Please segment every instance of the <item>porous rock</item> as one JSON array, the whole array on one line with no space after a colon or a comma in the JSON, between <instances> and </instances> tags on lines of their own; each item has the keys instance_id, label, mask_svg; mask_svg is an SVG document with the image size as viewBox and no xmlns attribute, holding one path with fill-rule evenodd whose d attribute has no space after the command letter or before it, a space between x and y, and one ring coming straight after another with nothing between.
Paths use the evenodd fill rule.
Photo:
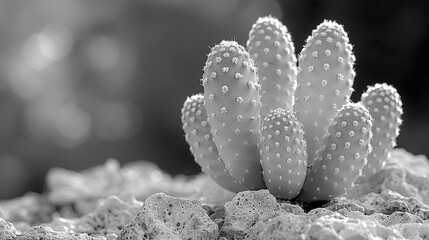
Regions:
<instances>
[{"instance_id":1,"label":"porous rock","mask_svg":"<svg viewBox=\"0 0 429 240\"><path fill-rule=\"evenodd\" d=\"M330 239L352 240L377 239L381 238L382 239L396 239L394 238L400 239L402 238L398 231L394 229L387 228L377 223L373 222L369 222L357 219L352 219L346 218L342 216L322 216L310 225L305 235L305 239L319 240Z\"/></svg>"},{"instance_id":2,"label":"porous rock","mask_svg":"<svg viewBox=\"0 0 429 240\"><path fill-rule=\"evenodd\" d=\"M405 197L396 192L389 190L384 190L380 193L370 193L366 195L356 198L365 209L365 214L371 214L376 212L385 214L389 215L396 211L407 212L414 214L420 217L424 220L429 220L429 207L416 199L411 197Z\"/></svg>"},{"instance_id":3,"label":"porous rock","mask_svg":"<svg viewBox=\"0 0 429 240\"><path fill-rule=\"evenodd\" d=\"M115 196L111 196L104 200L96 209L96 210L80 218L76 223L76 231L79 232L92 233L90 234L97 233L101 234L112 233L119 234L123 226L127 224L138 212L142 205L142 203L135 200L135 198L129 195L127 196L123 196L124 199L120 199L119 197Z\"/></svg>"},{"instance_id":4,"label":"porous rock","mask_svg":"<svg viewBox=\"0 0 429 240\"><path fill-rule=\"evenodd\" d=\"M225 189L221 187L217 184L205 174L201 174L192 179L193 186L196 190L194 194L190 195L189 198L192 199L197 200L202 203L207 204L219 206L223 206L226 202L231 200L236 194Z\"/></svg>"},{"instance_id":5,"label":"porous rock","mask_svg":"<svg viewBox=\"0 0 429 240\"><path fill-rule=\"evenodd\" d=\"M12 223L8 222L1 218L0 219L0 239L5 240L12 240L16 239L16 237L17 233L15 228Z\"/></svg>"},{"instance_id":6,"label":"porous rock","mask_svg":"<svg viewBox=\"0 0 429 240\"><path fill-rule=\"evenodd\" d=\"M278 240L286 238L292 240L301 240L304 229L308 223L307 217L303 215L295 215L288 213L286 214L277 216L270 220L267 224L265 228L259 235L259 239L264 240L274 240L278 239Z\"/></svg>"},{"instance_id":7,"label":"porous rock","mask_svg":"<svg viewBox=\"0 0 429 240\"><path fill-rule=\"evenodd\" d=\"M239 193L229 202L225 203L225 218L224 223L221 229L221 234L226 236L233 237L236 239L244 238L247 234L256 235L263 231L266 224L269 220L275 217L286 213L286 210L282 208L274 196L270 194L268 190L260 190L258 191L244 191Z\"/></svg>"},{"instance_id":8,"label":"porous rock","mask_svg":"<svg viewBox=\"0 0 429 240\"><path fill-rule=\"evenodd\" d=\"M379 172L370 178L356 186L348 192L346 196L349 198L354 198L373 192L380 192L387 189L388 190L394 191L406 197L412 197L429 206L429 177L428 179L429 160L424 156L415 156L402 149L393 149L391 152L391 156L386 162L386 166L379 171Z\"/></svg>"},{"instance_id":9,"label":"porous rock","mask_svg":"<svg viewBox=\"0 0 429 240\"><path fill-rule=\"evenodd\" d=\"M30 229L22 234L17 236L16 240L36 240L40 239L47 240L112 240L116 238L116 235L113 234L105 236L89 236L88 234L80 233L68 233L55 231L48 227L39 226L35 226Z\"/></svg>"},{"instance_id":10,"label":"porous rock","mask_svg":"<svg viewBox=\"0 0 429 240\"><path fill-rule=\"evenodd\" d=\"M218 235L218 225L212 221L206 212L197 201L191 200L181 199L169 196L163 193L157 193L147 198L138 214L123 228L117 240L165 239L216 239Z\"/></svg>"},{"instance_id":11,"label":"porous rock","mask_svg":"<svg viewBox=\"0 0 429 240\"><path fill-rule=\"evenodd\" d=\"M24 195L20 197L8 200L0 201L0 215L4 220L12 222L25 222L34 225L51 221L53 216L51 216L54 211L54 207L49 203L43 195L33 192L29 192Z\"/></svg>"}]
</instances>

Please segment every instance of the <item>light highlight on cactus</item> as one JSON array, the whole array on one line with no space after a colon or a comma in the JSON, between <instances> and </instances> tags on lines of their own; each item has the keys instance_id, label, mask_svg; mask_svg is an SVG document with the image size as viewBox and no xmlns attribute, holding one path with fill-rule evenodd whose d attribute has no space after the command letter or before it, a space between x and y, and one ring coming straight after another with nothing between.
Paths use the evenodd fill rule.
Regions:
<instances>
[{"instance_id":1,"label":"light highlight on cactus","mask_svg":"<svg viewBox=\"0 0 429 240\"><path fill-rule=\"evenodd\" d=\"M316 154L316 159L312 167L307 174L307 177L301 192L297 199L304 201L313 201L328 200L341 195L351 186L362 173L363 168L367 162L367 157L372 148L370 142L372 135L371 129L372 127L372 119L367 109L362 104L350 103L343 106L338 112L338 114L323 139L323 144Z\"/></svg>"},{"instance_id":2,"label":"light highlight on cactus","mask_svg":"<svg viewBox=\"0 0 429 240\"><path fill-rule=\"evenodd\" d=\"M373 150L368 157L368 164L364 167L363 175L358 182L361 182L369 178L380 170L389 156L390 151L396 146L396 138L398 137L400 128L402 121L401 117L403 112L402 107L402 102L399 95L394 87L383 83L368 87L367 91L362 95L361 100L362 104L366 106L370 112L374 120L373 127L373 138L372 142Z\"/></svg>"},{"instance_id":3,"label":"light highlight on cactus","mask_svg":"<svg viewBox=\"0 0 429 240\"><path fill-rule=\"evenodd\" d=\"M247 43L247 48L258 69L259 79L261 86L261 102L262 100L261 116L266 116L271 109L282 108L292 112L294 94L296 86L297 64L295 53L295 49L290 35L286 27L278 20L272 17L262 17L257 20L250 31Z\"/></svg>"},{"instance_id":4,"label":"light highlight on cactus","mask_svg":"<svg viewBox=\"0 0 429 240\"><path fill-rule=\"evenodd\" d=\"M242 185L251 189L261 189L265 187L261 173L260 159L258 147L260 132L260 109L261 105L259 92L260 88L254 64L247 51L235 41L222 41L220 44L213 47L207 59L202 80L206 102L206 108L213 138L218 149L219 153L231 175L237 179Z\"/></svg>"},{"instance_id":5,"label":"light highlight on cactus","mask_svg":"<svg viewBox=\"0 0 429 240\"><path fill-rule=\"evenodd\" d=\"M348 37L342 26L332 21L325 20L312 33L302 51L299 57L299 72L297 78L298 84L295 95L295 100L294 111L296 111L296 116L304 126L306 134L308 152L309 156L309 165L311 166L314 160L314 154L320 146L321 141L338 109L348 101L353 90L352 86L355 73L353 67L355 58L352 52L352 46L349 42Z\"/></svg>"},{"instance_id":6,"label":"light highlight on cactus","mask_svg":"<svg viewBox=\"0 0 429 240\"><path fill-rule=\"evenodd\" d=\"M201 94L196 94L189 98L185 101L181 112L182 114L182 119L183 129L185 133L185 138L189 145L195 160L200 166L202 171L205 173L219 185L228 190L233 192L237 192L245 190L243 186L239 184L237 180L231 176L225 167L224 163L220 157L217 148L214 143L210 132L211 128L207 120L206 110L204 104L204 96Z\"/></svg>"},{"instance_id":7,"label":"light highlight on cactus","mask_svg":"<svg viewBox=\"0 0 429 240\"><path fill-rule=\"evenodd\" d=\"M303 185L306 176L307 164L306 143L304 139L304 132L302 129L302 125L298 122L293 114L287 112L283 109L280 108L270 111L263 121L262 134L260 147L261 155L261 162L265 184L272 194L276 197L284 199L290 199L296 197L299 193Z\"/></svg>"}]
</instances>

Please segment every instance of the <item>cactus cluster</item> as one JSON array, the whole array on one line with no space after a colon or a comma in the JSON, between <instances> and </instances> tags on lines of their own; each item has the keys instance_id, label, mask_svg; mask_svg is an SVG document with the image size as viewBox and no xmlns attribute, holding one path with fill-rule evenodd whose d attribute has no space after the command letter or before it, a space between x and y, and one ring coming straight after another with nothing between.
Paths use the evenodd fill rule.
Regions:
<instances>
[{"instance_id":1,"label":"cactus cluster","mask_svg":"<svg viewBox=\"0 0 429 240\"><path fill-rule=\"evenodd\" d=\"M182 120L185 136L196 161L205 173L221 186L230 191L237 192L248 189L254 190L267 188L274 196L283 199L295 199L307 202L328 200L346 193L348 188L367 179L378 171L389 156L389 152L395 145L401 123L402 103L395 88L386 84L377 84L368 88L359 103L351 103L352 86L356 74L354 68L355 57L347 35L342 26L335 22L326 20L317 27L308 38L297 60L293 43L287 28L278 20L272 17L258 18L250 31L246 48L233 41L224 41L213 47L208 55L201 81L205 94L196 94L185 101L182 111Z\"/></svg>"}]
</instances>

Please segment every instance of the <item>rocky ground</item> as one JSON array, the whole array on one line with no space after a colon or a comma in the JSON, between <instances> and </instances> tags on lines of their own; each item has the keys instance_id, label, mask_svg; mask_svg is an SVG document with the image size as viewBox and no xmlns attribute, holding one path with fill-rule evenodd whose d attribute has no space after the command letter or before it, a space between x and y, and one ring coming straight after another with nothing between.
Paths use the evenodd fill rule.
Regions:
<instances>
[{"instance_id":1,"label":"rocky ground","mask_svg":"<svg viewBox=\"0 0 429 240\"><path fill-rule=\"evenodd\" d=\"M0 240L31 239L94 239L103 240L118 239L122 240L143 239L354 239L429 239L429 160L423 156L415 156L401 149L395 149L387 165L376 175L367 181L358 185L343 197L327 202L308 204L291 201L278 200L266 190L254 191L246 191L236 194L221 189L205 176L201 175L191 179L183 177L172 178L161 171L154 165L146 162L137 162L126 165L121 168L115 160L108 160L105 165L78 173L62 169L53 169L47 176L47 192L42 194L29 193L19 198L0 202Z\"/></svg>"}]
</instances>

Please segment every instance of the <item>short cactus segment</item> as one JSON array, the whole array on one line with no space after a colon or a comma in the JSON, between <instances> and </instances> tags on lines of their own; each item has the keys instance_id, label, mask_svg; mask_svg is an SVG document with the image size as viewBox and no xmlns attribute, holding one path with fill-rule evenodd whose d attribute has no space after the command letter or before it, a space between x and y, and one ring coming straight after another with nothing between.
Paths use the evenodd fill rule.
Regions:
<instances>
[{"instance_id":1,"label":"short cactus segment","mask_svg":"<svg viewBox=\"0 0 429 240\"><path fill-rule=\"evenodd\" d=\"M317 157L312 167L307 174L307 177L301 192L297 199L304 201L313 201L328 200L341 195L347 191L362 173L362 170L366 164L368 155L371 150L371 146L370 142L372 137L372 118L366 108L362 104L350 103L345 105L338 111L338 115L333 121L323 139L323 145L317 153Z\"/></svg>"},{"instance_id":2,"label":"short cactus segment","mask_svg":"<svg viewBox=\"0 0 429 240\"><path fill-rule=\"evenodd\" d=\"M352 86L355 75L353 67L355 58L352 52L352 46L343 27L335 22L326 20L317 27L308 39L299 57L299 72L297 78L297 87L295 95L295 101L294 110L298 119L304 126L308 146L309 164L311 166L314 160L314 154L320 146L321 141L337 111L340 107L347 103L353 90Z\"/></svg>"},{"instance_id":3,"label":"short cactus segment","mask_svg":"<svg viewBox=\"0 0 429 240\"><path fill-rule=\"evenodd\" d=\"M383 83L370 86L364 94L362 94L361 100L362 104L366 106L370 112L374 120L373 125L373 138L372 142L373 149L372 153L368 156L368 164L364 167L363 176L358 180L361 181L367 179L379 171L384 164L390 152L396 145L396 139L399 134L399 129L402 123L401 117L403 112L402 107L402 103L399 95L394 87Z\"/></svg>"},{"instance_id":4,"label":"short cactus segment","mask_svg":"<svg viewBox=\"0 0 429 240\"><path fill-rule=\"evenodd\" d=\"M237 179L242 185L250 189L261 189L265 187L262 176L258 146L260 131L260 111L261 105L259 92L260 88L254 64L247 51L235 41L223 41L214 47L208 56L202 80L206 102L206 109L214 141L219 151L219 153L231 175Z\"/></svg>"},{"instance_id":5,"label":"short cactus segment","mask_svg":"<svg viewBox=\"0 0 429 240\"><path fill-rule=\"evenodd\" d=\"M278 20L272 17L263 17L258 19L256 23L252 26L247 43L247 48L257 67L261 86L261 102L262 100L261 116L266 116L271 109L282 108L292 112L294 94L296 86L297 64L295 53L295 49L290 35L286 27Z\"/></svg>"},{"instance_id":6,"label":"short cactus segment","mask_svg":"<svg viewBox=\"0 0 429 240\"><path fill-rule=\"evenodd\" d=\"M204 96L201 94L196 94L189 98L185 101L182 110L182 117L183 129L185 133L185 138L189 145L192 153L196 162L201 166L201 170L205 173L219 185L228 190L233 192L237 192L245 190L245 188L239 184L237 180L231 176L225 167L224 163L220 157L210 132L210 126L207 120L206 110L204 104Z\"/></svg>"},{"instance_id":7,"label":"short cactus segment","mask_svg":"<svg viewBox=\"0 0 429 240\"><path fill-rule=\"evenodd\" d=\"M267 187L274 196L284 199L290 199L296 197L299 193L303 185L306 176L307 164L306 143L304 139L304 132L301 125L296 119L294 115L280 108L279 109L271 110L264 120L262 130L262 134L260 146L261 156L261 163L263 170L264 180Z\"/></svg>"}]
</instances>

